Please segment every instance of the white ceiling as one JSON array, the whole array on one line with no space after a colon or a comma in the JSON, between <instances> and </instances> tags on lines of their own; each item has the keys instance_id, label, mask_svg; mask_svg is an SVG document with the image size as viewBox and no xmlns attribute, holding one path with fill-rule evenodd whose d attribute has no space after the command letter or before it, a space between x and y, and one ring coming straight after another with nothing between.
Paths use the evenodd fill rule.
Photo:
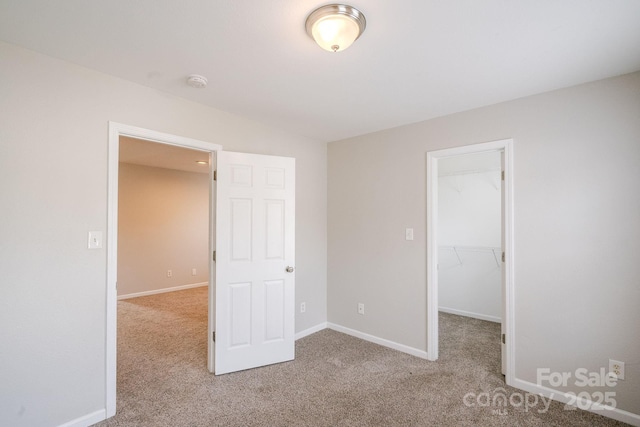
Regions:
<instances>
[{"instance_id":1,"label":"white ceiling","mask_svg":"<svg viewBox=\"0 0 640 427\"><path fill-rule=\"evenodd\" d=\"M201 151L160 143L153 142L121 136L119 140L119 162L125 163L193 172L200 173L209 173L209 164L204 165L196 163L198 161L204 161L209 162L209 153Z\"/></svg>"},{"instance_id":2,"label":"white ceiling","mask_svg":"<svg viewBox=\"0 0 640 427\"><path fill-rule=\"evenodd\" d=\"M358 0L350 3L365 14L368 28L350 49L336 54L320 50L304 31L305 16L325 2L316 0L265 0L259 1L217 0L122 0L100 1L74 0L0 0L0 39L18 45L322 141L337 140L572 85L640 70L640 0ZM186 77L193 73L207 76L210 85L202 91L185 85Z\"/></svg>"}]
</instances>

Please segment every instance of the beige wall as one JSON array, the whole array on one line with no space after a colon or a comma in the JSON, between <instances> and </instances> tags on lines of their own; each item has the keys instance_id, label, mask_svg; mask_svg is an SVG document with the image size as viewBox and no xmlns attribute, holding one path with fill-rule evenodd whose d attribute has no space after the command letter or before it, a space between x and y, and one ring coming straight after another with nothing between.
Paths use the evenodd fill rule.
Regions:
<instances>
[{"instance_id":1,"label":"beige wall","mask_svg":"<svg viewBox=\"0 0 640 427\"><path fill-rule=\"evenodd\" d=\"M209 178L207 174L130 164L119 163L118 233L118 297L205 282L209 281L209 241L208 237L209 223ZM167 277L167 270L172 270L172 278ZM196 276L192 275L192 268L196 268Z\"/></svg>"},{"instance_id":2,"label":"beige wall","mask_svg":"<svg viewBox=\"0 0 640 427\"><path fill-rule=\"evenodd\" d=\"M640 415L640 341L637 336L640 323L640 262L640 72L629 75L538 95L329 144L329 259L328 316L330 322L426 351L426 151L514 137L515 239L515 282L516 378L536 384L536 367L572 372L581 367L594 371L607 366L609 357L626 362L626 379L616 387L618 407ZM404 240L404 228L415 227L415 241ZM357 315L356 302L366 303L366 316Z\"/></svg>"},{"instance_id":3,"label":"beige wall","mask_svg":"<svg viewBox=\"0 0 640 427\"><path fill-rule=\"evenodd\" d=\"M283 132L246 119L4 43L0 43L0 196L1 203L0 248L0 425L23 426L46 426L59 425L105 408L106 250L87 250L87 231L107 230L107 167L108 121L116 122L219 144L226 150L296 157L296 189L296 301L307 301L307 312L296 316L296 330L300 331L326 321L326 144Z\"/></svg>"}]
</instances>

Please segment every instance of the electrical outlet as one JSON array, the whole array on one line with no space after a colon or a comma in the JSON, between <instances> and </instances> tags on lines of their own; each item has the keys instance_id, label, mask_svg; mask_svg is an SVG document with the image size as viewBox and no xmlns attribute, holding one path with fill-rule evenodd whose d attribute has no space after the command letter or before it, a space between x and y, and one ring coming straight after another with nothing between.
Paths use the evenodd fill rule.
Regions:
<instances>
[{"instance_id":1,"label":"electrical outlet","mask_svg":"<svg viewBox=\"0 0 640 427\"><path fill-rule=\"evenodd\" d=\"M358 314L363 315L364 315L365 310L364 308L364 304L362 303L358 303Z\"/></svg>"},{"instance_id":2,"label":"electrical outlet","mask_svg":"<svg viewBox=\"0 0 640 427\"><path fill-rule=\"evenodd\" d=\"M167 270L167 277L170 278L172 277L172 270L168 269L170 270Z\"/></svg>"},{"instance_id":3,"label":"electrical outlet","mask_svg":"<svg viewBox=\"0 0 640 427\"><path fill-rule=\"evenodd\" d=\"M609 373L613 374L620 380L624 380L625 363L617 360L609 359Z\"/></svg>"},{"instance_id":4,"label":"electrical outlet","mask_svg":"<svg viewBox=\"0 0 640 427\"><path fill-rule=\"evenodd\" d=\"M196 268L192 268L192 273L191 271L192 276L196 276L197 274L197 270Z\"/></svg>"},{"instance_id":5,"label":"electrical outlet","mask_svg":"<svg viewBox=\"0 0 640 427\"><path fill-rule=\"evenodd\" d=\"M306 311L306 303L304 302L302 302L300 306L300 311L301 313L305 313Z\"/></svg>"}]
</instances>

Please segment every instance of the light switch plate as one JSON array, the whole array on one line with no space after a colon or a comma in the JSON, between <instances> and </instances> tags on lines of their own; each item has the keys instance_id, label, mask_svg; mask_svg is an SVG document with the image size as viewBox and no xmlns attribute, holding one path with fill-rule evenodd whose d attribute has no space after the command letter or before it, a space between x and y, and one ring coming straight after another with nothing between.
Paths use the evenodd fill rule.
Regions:
<instances>
[{"instance_id":1,"label":"light switch plate","mask_svg":"<svg viewBox=\"0 0 640 427\"><path fill-rule=\"evenodd\" d=\"M412 228L406 228L405 233L405 239L408 240L414 240L414 229Z\"/></svg>"},{"instance_id":2,"label":"light switch plate","mask_svg":"<svg viewBox=\"0 0 640 427\"><path fill-rule=\"evenodd\" d=\"M103 236L101 231L90 231L88 234L88 248L91 249L99 249L103 247Z\"/></svg>"}]
</instances>

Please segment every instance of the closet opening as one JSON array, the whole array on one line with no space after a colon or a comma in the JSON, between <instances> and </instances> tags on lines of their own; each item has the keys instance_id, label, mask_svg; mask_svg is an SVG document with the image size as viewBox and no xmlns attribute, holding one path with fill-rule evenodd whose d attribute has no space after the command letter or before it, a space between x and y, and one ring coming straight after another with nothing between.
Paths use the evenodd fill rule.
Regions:
<instances>
[{"instance_id":1,"label":"closet opening","mask_svg":"<svg viewBox=\"0 0 640 427\"><path fill-rule=\"evenodd\" d=\"M446 357L466 351L464 343L473 343L475 352L486 357L477 361L493 373L503 373L508 385L513 377L513 335L512 225L513 221L512 198L512 139L430 152L427 156L427 229L428 277L427 284L428 306L428 359L435 360L441 356L440 349Z\"/></svg>"}]
</instances>

